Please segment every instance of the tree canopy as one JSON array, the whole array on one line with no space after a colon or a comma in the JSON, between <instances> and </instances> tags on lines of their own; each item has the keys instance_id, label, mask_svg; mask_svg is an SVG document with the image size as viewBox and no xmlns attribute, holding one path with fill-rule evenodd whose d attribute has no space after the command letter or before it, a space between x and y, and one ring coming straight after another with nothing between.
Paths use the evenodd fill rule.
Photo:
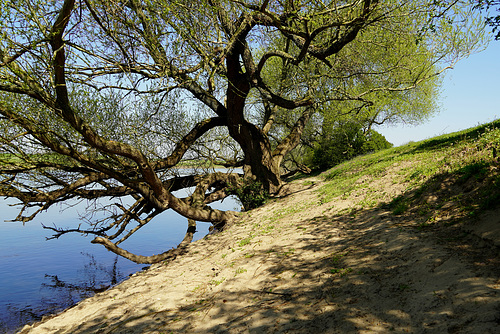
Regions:
<instances>
[{"instance_id":1,"label":"tree canopy","mask_svg":"<svg viewBox=\"0 0 500 334\"><path fill-rule=\"evenodd\" d=\"M494 36L495 40L500 40L500 13L499 15L500 9L500 0L477 0L477 7L486 12L486 22L492 29ZM494 8L496 9L496 15L489 11Z\"/></svg>"},{"instance_id":2,"label":"tree canopy","mask_svg":"<svg viewBox=\"0 0 500 334\"><path fill-rule=\"evenodd\" d=\"M19 199L20 213L14 220L26 222L53 205L76 198L93 200L105 197L116 200L106 217L75 229L53 228L56 237L72 232L94 235L93 241L136 262L151 263L167 258L171 253L141 257L121 249L118 245L164 211L172 209L188 219L189 226L185 241L190 241L196 221L210 222L220 227L232 219L233 213L212 209L208 204L234 193L239 185L257 184L260 192L277 195L282 187L283 158L296 147L308 127L316 128L326 119L357 117L379 123L401 120L419 120L426 117L436 89L436 76L481 46L483 27L471 1L434 1L353 0L349 1L253 0L126 0L122 1L76 0L55 1L26 0L22 1L0 1L0 195ZM182 174L179 168L186 161L202 161L231 168L241 168L244 173L214 171L213 167ZM179 189L191 189L185 198L173 194ZM129 196L134 199L134 204L126 205L120 199Z\"/></svg>"}]
</instances>

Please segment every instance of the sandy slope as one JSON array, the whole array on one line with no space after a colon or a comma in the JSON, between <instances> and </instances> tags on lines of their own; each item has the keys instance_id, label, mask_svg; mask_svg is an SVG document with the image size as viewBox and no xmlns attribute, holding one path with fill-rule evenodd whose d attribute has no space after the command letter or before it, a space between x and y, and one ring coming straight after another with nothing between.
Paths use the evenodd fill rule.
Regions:
<instances>
[{"instance_id":1,"label":"sandy slope","mask_svg":"<svg viewBox=\"0 0 500 334\"><path fill-rule=\"evenodd\" d=\"M497 238L498 234L489 235L487 242L476 236L460 237L463 230L456 228L419 229L409 217L398 217L382 209L344 210L357 204L351 199L320 203L316 190L322 184L318 178L292 183L289 195L251 212L241 214L241 220L226 231L206 238L189 246L188 253L165 265L154 265L149 270L136 274L118 286L86 300L55 317L22 329L23 333L316 333L500 333L500 279L499 247L490 240ZM499 214L489 213L484 220L493 229L500 227ZM397 194L401 189L389 182L380 184L380 189Z\"/></svg>"}]
</instances>

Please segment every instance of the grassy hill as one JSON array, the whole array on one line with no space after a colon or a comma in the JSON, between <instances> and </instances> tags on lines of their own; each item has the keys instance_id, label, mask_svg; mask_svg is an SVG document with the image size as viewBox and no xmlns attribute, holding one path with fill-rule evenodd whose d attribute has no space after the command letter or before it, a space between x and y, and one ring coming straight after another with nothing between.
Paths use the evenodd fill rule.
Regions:
<instances>
[{"instance_id":1,"label":"grassy hill","mask_svg":"<svg viewBox=\"0 0 500 334\"><path fill-rule=\"evenodd\" d=\"M361 198L352 209L383 207L391 210L394 215L414 215L417 223L422 227L428 226L440 221L448 224L463 223L465 218L473 218L485 210L492 209L500 205L500 157L496 154L500 147L500 120L481 126L386 150L351 160L328 171L323 174L326 184L320 189L321 201L328 202L337 198L356 197ZM380 187L384 181L384 187Z\"/></svg>"},{"instance_id":2,"label":"grassy hill","mask_svg":"<svg viewBox=\"0 0 500 334\"><path fill-rule=\"evenodd\" d=\"M291 182L283 191L283 196L272 200L262 207L241 214L235 223L222 232L190 244L183 255L167 263L154 265L112 289L98 294L57 316L24 328L23 333L349 333L500 333L500 179L496 149L500 143L500 121L467 130L359 157L313 177L301 177Z\"/></svg>"}]
</instances>

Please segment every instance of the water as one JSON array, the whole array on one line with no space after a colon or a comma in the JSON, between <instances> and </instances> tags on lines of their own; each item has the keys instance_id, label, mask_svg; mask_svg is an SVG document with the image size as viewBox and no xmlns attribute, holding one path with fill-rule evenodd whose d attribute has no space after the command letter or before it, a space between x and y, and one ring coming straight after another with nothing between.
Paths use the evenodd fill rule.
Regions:
<instances>
[{"instance_id":1,"label":"water","mask_svg":"<svg viewBox=\"0 0 500 334\"><path fill-rule=\"evenodd\" d=\"M0 333L12 333L17 329L27 323L39 320L45 314L57 312L70 306L101 289L123 280L133 273L142 269L146 265L136 264L109 252L101 245L91 244L92 236L85 237L75 233L70 233L54 240L45 240L51 235L51 231L43 229L41 224L74 227L81 222L78 215L87 207L82 203L71 208L54 207L42 213L35 220L25 224L4 222L17 216L17 209L8 206L15 201L0 198ZM122 243L122 247L140 255L149 255L161 253L174 247L183 239L187 226L187 220L174 212L168 211L156 217L127 241ZM214 203L213 207L224 210L233 210L237 207L236 200L228 198L222 202ZM195 241L208 234L209 223L198 223Z\"/></svg>"}]
</instances>

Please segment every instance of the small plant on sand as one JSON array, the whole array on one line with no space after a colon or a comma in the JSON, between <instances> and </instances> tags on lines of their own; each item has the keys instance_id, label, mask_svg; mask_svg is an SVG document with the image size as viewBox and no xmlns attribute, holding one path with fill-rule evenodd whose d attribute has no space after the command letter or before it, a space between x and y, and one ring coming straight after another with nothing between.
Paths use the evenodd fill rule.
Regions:
<instances>
[{"instance_id":1,"label":"small plant on sand","mask_svg":"<svg viewBox=\"0 0 500 334\"><path fill-rule=\"evenodd\" d=\"M210 281L209 282L210 285L218 286L219 285L226 280L225 279L223 276L221 279L217 280L214 279Z\"/></svg>"},{"instance_id":2,"label":"small plant on sand","mask_svg":"<svg viewBox=\"0 0 500 334\"><path fill-rule=\"evenodd\" d=\"M334 265L338 265L341 261L347 254L348 253L333 253L330 262Z\"/></svg>"},{"instance_id":3,"label":"small plant on sand","mask_svg":"<svg viewBox=\"0 0 500 334\"><path fill-rule=\"evenodd\" d=\"M238 246L242 247L246 245L250 244L251 240L252 240L253 236L249 236L249 237L243 239L239 241Z\"/></svg>"},{"instance_id":4,"label":"small plant on sand","mask_svg":"<svg viewBox=\"0 0 500 334\"><path fill-rule=\"evenodd\" d=\"M330 262L333 267L330 271L331 274L337 274L341 277L345 276L353 271L353 269L349 267L344 267L342 263L344 258L348 253L349 252L345 252L341 253L334 253L331 255Z\"/></svg>"},{"instance_id":5,"label":"small plant on sand","mask_svg":"<svg viewBox=\"0 0 500 334\"><path fill-rule=\"evenodd\" d=\"M235 278L238 274L241 274L247 272L247 269L243 268L239 268L235 271L235 276L234 274Z\"/></svg>"},{"instance_id":6,"label":"small plant on sand","mask_svg":"<svg viewBox=\"0 0 500 334\"><path fill-rule=\"evenodd\" d=\"M330 272L333 274L338 274L341 276L339 277L344 277L348 274L352 272L354 270L351 268L335 268L330 270Z\"/></svg>"}]
</instances>

